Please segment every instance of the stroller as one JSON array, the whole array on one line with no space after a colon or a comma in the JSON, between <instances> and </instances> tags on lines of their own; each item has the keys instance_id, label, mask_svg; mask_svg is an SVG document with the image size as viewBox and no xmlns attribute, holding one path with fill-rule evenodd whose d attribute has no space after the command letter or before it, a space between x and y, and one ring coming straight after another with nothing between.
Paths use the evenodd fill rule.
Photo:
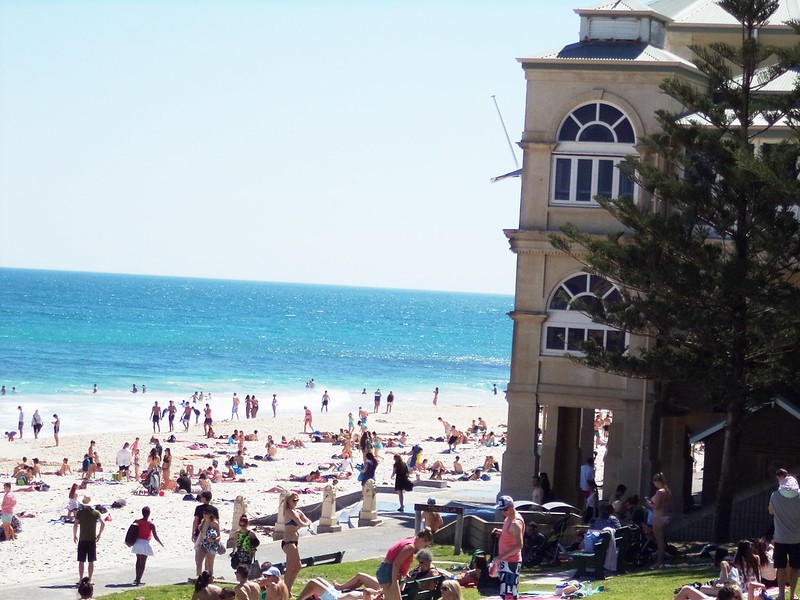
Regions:
<instances>
[{"instance_id":1,"label":"stroller","mask_svg":"<svg viewBox=\"0 0 800 600\"><path fill-rule=\"evenodd\" d=\"M155 470L153 470L148 473L143 481L143 484L147 491L148 495L158 495L160 491L161 485L161 480L159 472Z\"/></svg>"},{"instance_id":2,"label":"stroller","mask_svg":"<svg viewBox=\"0 0 800 600\"><path fill-rule=\"evenodd\" d=\"M527 567L545 564L549 565L558 564L560 556L565 555L566 551L562 545L561 540L568 526L568 523L572 515L568 514L553 523L549 536L546 536L533 530L530 531L531 535L526 531L523 549L522 560L523 566Z\"/></svg>"},{"instance_id":3,"label":"stroller","mask_svg":"<svg viewBox=\"0 0 800 600\"><path fill-rule=\"evenodd\" d=\"M652 560L652 556L658 548L655 539L647 534L642 525L632 524L631 527L633 533L630 545L627 550L626 555L623 557L625 561L638 567L643 567Z\"/></svg>"}]
</instances>

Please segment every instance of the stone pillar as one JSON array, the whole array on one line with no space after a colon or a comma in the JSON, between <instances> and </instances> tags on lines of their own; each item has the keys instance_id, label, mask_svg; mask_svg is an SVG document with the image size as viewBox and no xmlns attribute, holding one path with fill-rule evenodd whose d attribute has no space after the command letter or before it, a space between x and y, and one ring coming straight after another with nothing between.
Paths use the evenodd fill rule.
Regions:
<instances>
[{"instance_id":1,"label":"stone pillar","mask_svg":"<svg viewBox=\"0 0 800 600\"><path fill-rule=\"evenodd\" d=\"M285 510L286 498L289 493L285 491L280 493L279 504L277 512L277 518L273 533L273 540L282 540L285 533Z\"/></svg>"},{"instance_id":2,"label":"stone pillar","mask_svg":"<svg viewBox=\"0 0 800 600\"><path fill-rule=\"evenodd\" d=\"M359 513L358 527L380 525L383 521L377 517L376 506L376 487L374 479L370 479L362 487L363 492L362 507Z\"/></svg>"},{"instance_id":3,"label":"stone pillar","mask_svg":"<svg viewBox=\"0 0 800 600\"><path fill-rule=\"evenodd\" d=\"M234 503L233 510L233 517L227 547L231 548L235 546L235 541L239 527L239 520L242 515L247 515L247 500L242 496L237 496Z\"/></svg>"},{"instance_id":4,"label":"stone pillar","mask_svg":"<svg viewBox=\"0 0 800 600\"><path fill-rule=\"evenodd\" d=\"M336 489L333 485L329 484L324 488L321 512L321 517L318 524L317 530L319 533L338 532L343 528L338 523L335 518L336 512Z\"/></svg>"},{"instance_id":5,"label":"stone pillar","mask_svg":"<svg viewBox=\"0 0 800 600\"><path fill-rule=\"evenodd\" d=\"M507 434L507 446L502 458L501 492L517 499L530 499L532 492L531 477L536 470L536 414L537 410L536 393L538 382L538 358L540 350L541 326L546 316L538 312L519 310L515 310L509 315L514 321L514 325L511 378L506 391L506 398L508 403ZM525 255L526 260L539 260L539 256Z\"/></svg>"},{"instance_id":6,"label":"stone pillar","mask_svg":"<svg viewBox=\"0 0 800 600\"><path fill-rule=\"evenodd\" d=\"M552 471L550 475L554 498L570 503L580 509L583 505L583 501L580 491L579 484L580 466L586 459L580 446L581 442L582 408L558 407L558 426L556 430L556 449Z\"/></svg>"}]
</instances>

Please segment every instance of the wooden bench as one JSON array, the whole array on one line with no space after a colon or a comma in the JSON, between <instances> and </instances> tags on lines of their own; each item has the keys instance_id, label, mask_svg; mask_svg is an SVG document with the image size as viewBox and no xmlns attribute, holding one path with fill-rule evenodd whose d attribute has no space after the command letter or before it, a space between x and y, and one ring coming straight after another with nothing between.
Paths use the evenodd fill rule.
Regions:
<instances>
[{"instance_id":1,"label":"wooden bench","mask_svg":"<svg viewBox=\"0 0 800 600\"><path fill-rule=\"evenodd\" d=\"M402 600L438 600L441 596L441 586L445 578L444 574L432 577L408 581L405 585L401 597Z\"/></svg>"},{"instance_id":2,"label":"wooden bench","mask_svg":"<svg viewBox=\"0 0 800 600\"><path fill-rule=\"evenodd\" d=\"M610 541L610 534L606 532L602 532L594 546L594 552L576 552L571 555L571 559L576 568L575 579L579 579L591 576L595 579L605 579L605 562Z\"/></svg>"},{"instance_id":3,"label":"wooden bench","mask_svg":"<svg viewBox=\"0 0 800 600\"><path fill-rule=\"evenodd\" d=\"M303 567L308 567L325 564L337 564L342 562L345 551L340 551L332 553L324 554L310 557L300 558ZM279 563L271 565L281 570L279 571L283 574L285 570L285 563Z\"/></svg>"}]
</instances>

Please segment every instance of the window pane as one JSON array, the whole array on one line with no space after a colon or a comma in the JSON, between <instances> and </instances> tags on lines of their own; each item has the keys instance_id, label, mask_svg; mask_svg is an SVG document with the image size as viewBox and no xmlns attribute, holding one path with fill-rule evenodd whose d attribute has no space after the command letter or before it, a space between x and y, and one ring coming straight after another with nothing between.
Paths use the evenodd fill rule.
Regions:
<instances>
[{"instance_id":1,"label":"window pane","mask_svg":"<svg viewBox=\"0 0 800 600\"><path fill-rule=\"evenodd\" d=\"M596 120L597 116L597 104L593 103L579 108L572 113L574 117L584 125L592 122Z\"/></svg>"},{"instance_id":2,"label":"window pane","mask_svg":"<svg viewBox=\"0 0 800 600\"><path fill-rule=\"evenodd\" d=\"M566 330L562 327L547 327L546 348L550 350L565 350L565 338Z\"/></svg>"},{"instance_id":3,"label":"window pane","mask_svg":"<svg viewBox=\"0 0 800 600\"><path fill-rule=\"evenodd\" d=\"M631 144L635 143L635 133L629 120L625 119L616 126L615 130L618 143L627 143Z\"/></svg>"},{"instance_id":4,"label":"window pane","mask_svg":"<svg viewBox=\"0 0 800 600\"><path fill-rule=\"evenodd\" d=\"M604 347L604 338L605 330L589 329L588 331L587 340L592 341L598 345L598 347Z\"/></svg>"},{"instance_id":5,"label":"window pane","mask_svg":"<svg viewBox=\"0 0 800 600\"><path fill-rule=\"evenodd\" d=\"M588 275L582 274L571 278L564 283L564 284L571 293L573 297L579 295L588 291L587 283Z\"/></svg>"},{"instance_id":6,"label":"window pane","mask_svg":"<svg viewBox=\"0 0 800 600\"><path fill-rule=\"evenodd\" d=\"M560 158L556 160L556 170L555 181L554 200L570 200L571 163L573 162L569 159L564 159Z\"/></svg>"},{"instance_id":7,"label":"window pane","mask_svg":"<svg viewBox=\"0 0 800 600\"><path fill-rule=\"evenodd\" d=\"M605 125L599 124L594 124L589 126L581 132L579 139L582 142L594 142L613 143L616 141L612 130Z\"/></svg>"},{"instance_id":8,"label":"window pane","mask_svg":"<svg viewBox=\"0 0 800 600\"><path fill-rule=\"evenodd\" d=\"M610 105L604 103L600 103L599 116L599 120L603 121L609 125L614 125L622 116L623 118L623 113L614 107Z\"/></svg>"},{"instance_id":9,"label":"window pane","mask_svg":"<svg viewBox=\"0 0 800 600\"><path fill-rule=\"evenodd\" d=\"M613 197L613 187L614 165L613 160L600 160L598 166L598 177L597 194L609 198Z\"/></svg>"},{"instance_id":10,"label":"window pane","mask_svg":"<svg viewBox=\"0 0 800 600\"><path fill-rule=\"evenodd\" d=\"M621 302L622 298L620 293L616 288L603 300L607 303L617 303Z\"/></svg>"},{"instance_id":11,"label":"window pane","mask_svg":"<svg viewBox=\"0 0 800 600\"><path fill-rule=\"evenodd\" d=\"M626 175L620 172L619 177L619 191L618 196L623 197L627 197L632 198L634 189L634 183L632 179Z\"/></svg>"},{"instance_id":12,"label":"window pane","mask_svg":"<svg viewBox=\"0 0 800 600\"><path fill-rule=\"evenodd\" d=\"M611 283L605 279L601 277L595 276L591 276L590 282L591 288L591 292L597 296L602 298L605 293L612 287Z\"/></svg>"},{"instance_id":13,"label":"window pane","mask_svg":"<svg viewBox=\"0 0 800 600\"><path fill-rule=\"evenodd\" d=\"M567 351L582 351L582 344L585 338L585 329L568 328Z\"/></svg>"},{"instance_id":14,"label":"window pane","mask_svg":"<svg viewBox=\"0 0 800 600\"><path fill-rule=\"evenodd\" d=\"M606 332L606 349L613 352L623 353L625 349L624 344L624 332L611 330Z\"/></svg>"},{"instance_id":15,"label":"window pane","mask_svg":"<svg viewBox=\"0 0 800 600\"><path fill-rule=\"evenodd\" d=\"M571 307L574 310L587 313L596 308L600 304L600 300L596 296L589 294L585 294L573 300Z\"/></svg>"},{"instance_id":16,"label":"window pane","mask_svg":"<svg viewBox=\"0 0 800 600\"><path fill-rule=\"evenodd\" d=\"M562 287L559 287L558 291L556 292L551 301L549 308L552 310L567 310L569 305L570 297L566 290Z\"/></svg>"},{"instance_id":17,"label":"window pane","mask_svg":"<svg viewBox=\"0 0 800 600\"><path fill-rule=\"evenodd\" d=\"M575 141L580 127L578 123L570 116L564 122L559 132L558 139L560 141Z\"/></svg>"},{"instance_id":18,"label":"window pane","mask_svg":"<svg viewBox=\"0 0 800 600\"><path fill-rule=\"evenodd\" d=\"M592 198L592 160L586 159L578 159L578 166L576 193L575 200L582 202L589 202Z\"/></svg>"}]
</instances>

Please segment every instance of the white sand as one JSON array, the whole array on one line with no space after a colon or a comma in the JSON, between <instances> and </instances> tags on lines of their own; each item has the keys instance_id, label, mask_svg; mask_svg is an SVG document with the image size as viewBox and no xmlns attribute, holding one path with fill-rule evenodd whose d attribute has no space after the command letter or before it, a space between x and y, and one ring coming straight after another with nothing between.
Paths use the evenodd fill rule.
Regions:
<instances>
[{"instance_id":1,"label":"white sand","mask_svg":"<svg viewBox=\"0 0 800 600\"><path fill-rule=\"evenodd\" d=\"M109 505L118 498L127 501L125 508L109 510L110 519L98 545L98 569L116 565L132 566L134 560L124 542L125 531L134 518L139 518L142 506L149 505L165 550L153 541L156 554L193 556L190 532L195 503L182 500L183 494L166 493L164 497L137 496L132 492L141 486L133 483L111 484L111 474L116 471L115 456L124 443L140 436L141 464L146 465L146 456L150 449L151 428L144 426L136 431L61 437L60 446L55 448L51 430L45 428L37 441L27 427L24 440L0 442L0 481L10 481L13 467L24 457L40 459L43 472L53 472L67 456L76 475L63 477L45 473L41 479L52 487L48 492L17 492L16 513L32 513L34 518L21 518L23 528L16 541L0 542L0 564L4 565L3 584L16 584L46 570L49 575L64 575L66 583L77 581L76 553L71 524L48 522L64 514L71 485L79 480L81 461L92 438L97 442L97 450L104 468L103 479L89 485L84 493L90 496L93 504ZM307 443L307 449L281 449L278 462L254 461L259 467L244 470L245 483L221 483L212 485L213 498L233 500L240 495L246 498L251 519L276 513L279 493L264 493L273 486L312 488L316 492L302 496L301 506L321 501L323 485L287 482L290 474L304 475L340 452L342 447L326 443ZM420 442L430 463L439 458L450 468L454 457L441 452L447 448L443 442L423 441L430 436L438 437L444 434L438 415L465 430L476 417L482 416L499 437L506 418L505 405L497 396L491 399L492 410L483 405L407 406L397 403L392 414L369 415L369 429L382 435L402 430L409 434L409 444ZM225 421L214 424L216 434L230 434L234 428L259 431L259 442L247 442L246 457L263 454L267 436L302 437L302 419L296 416L272 418L268 400L263 402L258 420ZM224 449L235 452L236 446L213 446L213 440L204 439L202 425L195 426L193 418L190 431L182 434L182 425L176 424L176 443L166 443L168 425L163 421L160 438L164 447L171 449L174 458L172 472L175 477L183 464L194 464L198 470L212 464L205 454ZM332 411L328 414L314 413L314 425L317 429L335 431L347 426L347 413ZM488 449L479 447L476 442L458 449L465 470L482 465ZM393 448L382 449L377 476L378 484L390 483ZM232 503L219 503L223 530L231 528ZM351 480L341 480L339 495L361 489L354 475ZM188 450L187 446L196 442L210 442L208 450ZM504 449L497 447L490 452L499 460Z\"/></svg>"}]
</instances>

